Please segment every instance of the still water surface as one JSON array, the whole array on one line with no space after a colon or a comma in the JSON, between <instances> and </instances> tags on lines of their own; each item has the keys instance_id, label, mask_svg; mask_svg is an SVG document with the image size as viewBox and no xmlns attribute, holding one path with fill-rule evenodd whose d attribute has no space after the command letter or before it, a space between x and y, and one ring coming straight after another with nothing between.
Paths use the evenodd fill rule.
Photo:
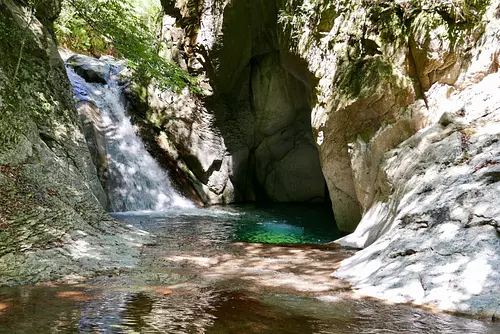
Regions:
<instances>
[{"instance_id":1,"label":"still water surface","mask_svg":"<svg viewBox=\"0 0 500 334\"><path fill-rule=\"evenodd\" d=\"M245 206L207 210L188 209L158 213L135 213L117 214L115 218L149 231L157 236L155 243L143 248L141 265L135 269L77 284L46 284L0 289L0 333L500 333L500 325L483 321L430 312L404 305L390 305L371 300L355 298L346 284L330 276L340 260L350 255L351 251L318 245L335 239L340 235L332 223L332 216L321 207L290 206L268 207Z\"/></svg>"}]
</instances>

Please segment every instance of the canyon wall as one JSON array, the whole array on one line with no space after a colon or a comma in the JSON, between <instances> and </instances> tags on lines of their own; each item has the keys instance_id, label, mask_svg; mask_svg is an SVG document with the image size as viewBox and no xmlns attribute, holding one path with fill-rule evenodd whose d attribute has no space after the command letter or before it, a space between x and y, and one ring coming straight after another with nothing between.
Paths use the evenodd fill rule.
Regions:
<instances>
[{"instance_id":1,"label":"canyon wall","mask_svg":"<svg viewBox=\"0 0 500 334\"><path fill-rule=\"evenodd\" d=\"M172 46L166 53L190 71L201 75L208 97L198 100L198 106L213 117L208 126L224 141L223 155L233 157L232 175L247 175L232 184L236 192L245 189L232 199L249 199L263 194L274 200L303 198L274 195L272 184L294 183L293 173L280 171L281 161L305 174L301 164L317 166L309 145L315 144L337 224L341 230L354 233L338 241L342 245L365 249L346 261L334 275L348 279L362 293L395 301L409 301L437 306L442 309L493 316L497 308L499 259L495 251L500 246L497 233L498 201L497 167L498 115L498 41L499 1L452 2L287 0L267 1L162 1L167 14L163 29ZM282 157L289 138L293 138L294 148ZM301 185L292 189L298 193L308 189ZM309 120L312 128L298 126ZM302 145L307 146L307 153L300 153Z\"/></svg>"},{"instance_id":2,"label":"canyon wall","mask_svg":"<svg viewBox=\"0 0 500 334\"><path fill-rule=\"evenodd\" d=\"M156 140L190 177L203 201L210 204L260 200L278 202L323 202L325 198L325 184L311 127L311 112L314 101L315 78L310 75L305 63L297 56L280 48L277 18L278 7L270 1L238 2L228 6L221 2L192 3L179 6L172 2L163 2L166 11L161 34L170 47L163 51L187 70L200 76L204 94L196 96L186 90L180 94L156 91L153 86L141 92L146 106L137 118L150 128L156 128Z\"/></svg>"},{"instance_id":3,"label":"canyon wall","mask_svg":"<svg viewBox=\"0 0 500 334\"><path fill-rule=\"evenodd\" d=\"M64 65L59 55L53 34L52 23L60 11L60 1L47 0L39 2L35 11L29 10L23 1L1 0L0 5L0 230L0 285L60 279L69 275L88 275L134 264L139 251L137 244L145 237L141 232L123 227L113 220L103 209L107 204L107 199L93 163L86 143L80 118L75 108L73 96Z\"/></svg>"}]
</instances>

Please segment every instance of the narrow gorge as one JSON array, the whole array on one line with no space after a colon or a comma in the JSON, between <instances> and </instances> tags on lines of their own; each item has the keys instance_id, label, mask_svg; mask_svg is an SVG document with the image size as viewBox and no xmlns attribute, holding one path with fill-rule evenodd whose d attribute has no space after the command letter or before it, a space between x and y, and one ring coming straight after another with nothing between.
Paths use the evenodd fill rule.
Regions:
<instances>
[{"instance_id":1,"label":"narrow gorge","mask_svg":"<svg viewBox=\"0 0 500 334\"><path fill-rule=\"evenodd\" d=\"M241 333L286 332L292 333L453 332L496 333L500 298L500 205L500 58L500 1L494 0L351 0L196 0L126 1L0 0L0 331L28 333L42 323L43 332L78 308L60 330L72 332L120 332ZM23 297L34 305L42 298L54 300L44 312L24 307ZM418 315L426 326L420 328L413 316ZM18 319L29 319L23 328ZM414 305L384 304L380 301Z\"/></svg>"}]
</instances>

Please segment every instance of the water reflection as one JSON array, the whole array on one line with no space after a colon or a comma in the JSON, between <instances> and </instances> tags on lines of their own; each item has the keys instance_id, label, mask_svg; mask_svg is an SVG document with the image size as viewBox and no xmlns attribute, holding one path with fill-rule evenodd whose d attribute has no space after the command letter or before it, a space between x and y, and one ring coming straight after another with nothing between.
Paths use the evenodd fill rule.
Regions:
<instances>
[{"instance_id":1,"label":"water reflection","mask_svg":"<svg viewBox=\"0 0 500 334\"><path fill-rule=\"evenodd\" d=\"M500 325L444 314L436 314L402 305L394 306L361 299L354 299L343 296L326 301L315 298L276 294L251 294L240 291L226 292L205 290L177 292L166 295L160 295L153 292L134 292L114 291L110 294L100 294L98 298L77 301L61 297L60 292L72 289L91 294L100 288L95 286L82 290L78 287L62 286L49 288L32 286L27 293L23 288L17 288L18 293L10 298L11 308L0 313L0 333L333 333L371 333L499 333ZM5 289L0 293L4 299Z\"/></svg>"},{"instance_id":2,"label":"water reflection","mask_svg":"<svg viewBox=\"0 0 500 334\"><path fill-rule=\"evenodd\" d=\"M332 241L342 236L341 232L336 227L331 210L323 205L303 205L297 204L292 206L286 205L263 206L259 205L244 205L221 208L203 209L172 209L165 212L152 212L118 213L114 216L120 220L146 229L160 230L159 233L176 237L188 235L192 238L199 240L203 239L207 242L222 242L235 241L259 243L284 244L320 244ZM182 238L183 243L189 241ZM168 242L176 242L174 239Z\"/></svg>"},{"instance_id":3,"label":"water reflection","mask_svg":"<svg viewBox=\"0 0 500 334\"><path fill-rule=\"evenodd\" d=\"M280 333L500 333L500 328L497 324L443 314L436 314L404 305L390 305L370 300L353 298L346 283L329 276L339 261L350 254L346 251L322 246L300 245L248 244L234 241L248 232L245 224L263 226L272 233L287 233L301 243L304 235L318 233L304 222L319 223L306 209L304 216L293 210L285 215L260 208L237 208L232 209L173 211L166 213L136 213L116 215L120 220L146 229L157 235L156 243L143 248L142 264L135 270L97 278L83 284L44 284L0 289L0 333Z\"/></svg>"}]
</instances>

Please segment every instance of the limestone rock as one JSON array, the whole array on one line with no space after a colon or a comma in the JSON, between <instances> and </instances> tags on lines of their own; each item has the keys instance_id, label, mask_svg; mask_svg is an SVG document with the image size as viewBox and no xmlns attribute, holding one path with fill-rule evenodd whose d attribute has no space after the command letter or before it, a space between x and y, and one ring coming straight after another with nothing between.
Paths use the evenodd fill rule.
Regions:
<instances>
[{"instance_id":1,"label":"limestone rock","mask_svg":"<svg viewBox=\"0 0 500 334\"><path fill-rule=\"evenodd\" d=\"M495 92L500 88L500 76L498 72L490 73L496 57L479 58L461 71L458 81L452 86L437 82L428 90L430 125L405 141L384 156L378 181L379 187L375 201L367 211L355 232L337 242L346 246L365 248L353 257L344 261L335 275L353 283L360 293L397 302L412 302L420 304L430 304L444 310L464 312L489 317L496 313L500 293L498 289L500 261L496 255L500 242L497 230L499 215L498 162L500 130L500 99ZM498 45L498 38L486 32L471 52L480 54L483 43ZM498 26L498 19L492 19L485 30L492 31Z\"/></svg>"}]
</instances>

